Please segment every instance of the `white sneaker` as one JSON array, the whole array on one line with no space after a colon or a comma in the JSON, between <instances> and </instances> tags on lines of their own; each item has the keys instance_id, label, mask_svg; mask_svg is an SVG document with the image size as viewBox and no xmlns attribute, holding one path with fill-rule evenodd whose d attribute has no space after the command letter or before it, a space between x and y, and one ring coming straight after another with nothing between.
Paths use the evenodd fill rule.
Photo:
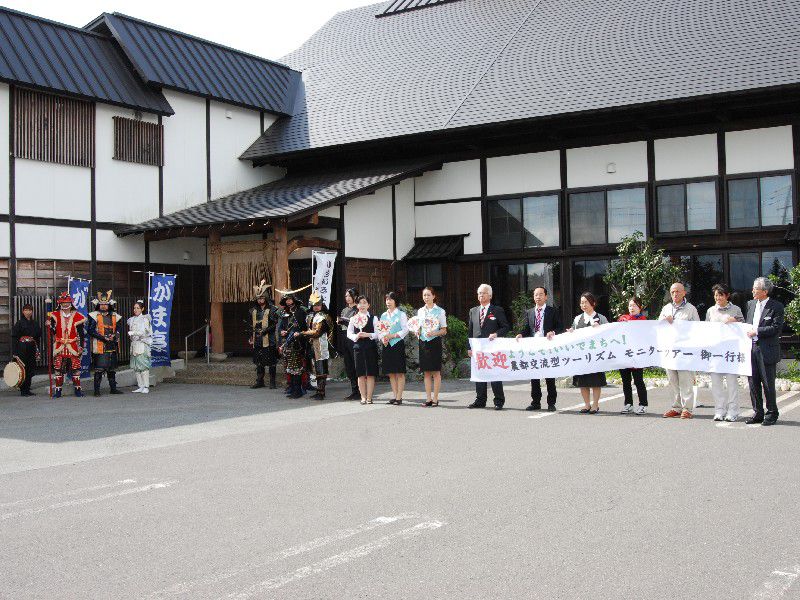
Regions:
<instances>
[{"instance_id":1,"label":"white sneaker","mask_svg":"<svg viewBox=\"0 0 800 600\"><path fill-rule=\"evenodd\" d=\"M142 392L142 389L140 388L138 388L134 390L133 389L132 393L138 393Z\"/></svg>"},{"instance_id":2,"label":"white sneaker","mask_svg":"<svg viewBox=\"0 0 800 600\"><path fill-rule=\"evenodd\" d=\"M149 388L143 388L138 391L143 394L148 394L149 392Z\"/></svg>"},{"instance_id":3,"label":"white sneaker","mask_svg":"<svg viewBox=\"0 0 800 600\"><path fill-rule=\"evenodd\" d=\"M626 404L620 412L622 414L626 414L633 413L634 410L633 405L630 405Z\"/></svg>"},{"instance_id":4,"label":"white sneaker","mask_svg":"<svg viewBox=\"0 0 800 600\"><path fill-rule=\"evenodd\" d=\"M738 418L738 416L734 416L729 415L725 416L724 420L728 422L737 422Z\"/></svg>"},{"instance_id":5,"label":"white sneaker","mask_svg":"<svg viewBox=\"0 0 800 600\"><path fill-rule=\"evenodd\" d=\"M724 421L725 419L723 415L715 415L713 418L714 421Z\"/></svg>"},{"instance_id":6,"label":"white sneaker","mask_svg":"<svg viewBox=\"0 0 800 600\"><path fill-rule=\"evenodd\" d=\"M639 415L643 415L646 414L646 406L640 405L636 408L635 413L635 414Z\"/></svg>"}]
</instances>

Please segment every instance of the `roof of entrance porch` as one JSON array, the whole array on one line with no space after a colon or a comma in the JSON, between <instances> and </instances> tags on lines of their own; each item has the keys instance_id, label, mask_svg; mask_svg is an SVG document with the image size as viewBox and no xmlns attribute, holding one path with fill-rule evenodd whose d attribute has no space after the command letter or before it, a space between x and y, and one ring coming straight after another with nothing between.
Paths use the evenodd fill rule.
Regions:
<instances>
[{"instance_id":1,"label":"roof of entrance porch","mask_svg":"<svg viewBox=\"0 0 800 600\"><path fill-rule=\"evenodd\" d=\"M373 192L441 166L441 160L421 160L417 159L309 173L291 174L281 179L182 210L135 225L126 225L116 230L118 236L145 234L148 240L192 236L208 236L212 231L225 235L237 235L270 230L273 221L296 222L308 219L309 225L324 226L316 215L321 210Z\"/></svg>"}]
</instances>

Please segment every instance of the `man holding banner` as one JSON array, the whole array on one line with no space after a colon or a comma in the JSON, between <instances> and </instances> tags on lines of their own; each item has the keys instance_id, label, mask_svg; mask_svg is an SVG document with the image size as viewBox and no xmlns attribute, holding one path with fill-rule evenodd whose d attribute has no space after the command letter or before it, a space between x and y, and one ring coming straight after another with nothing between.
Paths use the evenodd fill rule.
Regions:
<instances>
[{"instance_id":1,"label":"man holding banner","mask_svg":"<svg viewBox=\"0 0 800 600\"><path fill-rule=\"evenodd\" d=\"M503 337L508 332L509 326L503 309L496 305L491 304L492 292L491 286L487 284L481 284L477 291L479 305L471 309L469 315L469 333L471 338L477 338L490 345L499 337ZM490 379L494 400L495 410L502 410L505 401L502 377L495 379ZM476 384L476 400L467 408L486 408L488 388L486 380L479 380ZM472 351L469 356L473 356Z\"/></svg>"},{"instance_id":2,"label":"man holding banner","mask_svg":"<svg viewBox=\"0 0 800 600\"><path fill-rule=\"evenodd\" d=\"M695 370L684 370L666 369L670 388L675 398L674 405L662 416L669 418L691 419L693 406L693 390ZM683 283L677 282L672 284L670 291L672 302L663 307L658 320L664 320L671 324L677 321L700 321L699 315L696 308L686 300L686 291Z\"/></svg>"}]
</instances>

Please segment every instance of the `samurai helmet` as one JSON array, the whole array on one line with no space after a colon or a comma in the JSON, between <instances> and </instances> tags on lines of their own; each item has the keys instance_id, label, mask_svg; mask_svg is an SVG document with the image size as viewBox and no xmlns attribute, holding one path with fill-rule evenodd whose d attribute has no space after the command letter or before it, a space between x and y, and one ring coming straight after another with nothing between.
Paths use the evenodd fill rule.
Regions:
<instances>
[{"instance_id":1,"label":"samurai helmet","mask_svg":"<svg viewBox=\"0 0 800 600\"><path fill-rule=\"evenodd\" d=\"M108 290L106 293L98 292L96 298L92 299L92 304L96 307L102 304L106 304L110 306L116 305L116 301L112 299L112 290Z\"/></svg>"},{"instance_id":2,"label":"samurai helmet","mask_svg":"<svg viewBox=\"0 0 800 600\"><path fill-rule=\"evenodd\" d=\"M74 308L74 301L71 295L67 292L62 292L59 296L57 300L57 306L59 307L63 304L69 303Z\"/></svg>"},{"instance_id":3,"label":"samurai helmet","mask_svg":"<svg viewBox=\"0 0 800 600\"><path fill-rule=\"evenodd\" d=\"M309 295L309 306L312 307L318 305L322 306L322 310L327 310L325 305L324 300L318 292L319 291L315 290Z\"/></svg>"},{"instance_id":4,"label":"samurai helmet","mask_svg":"<svg viewBox=\"0 0 800 600\"><path fill-rule=\"evenodd\" d=\"M257 300L260 298L268 298L268 291L272 286L266 283L266 280L262 279L258 285L253 286L255 298Z\"/></svg>"}]
</instances>

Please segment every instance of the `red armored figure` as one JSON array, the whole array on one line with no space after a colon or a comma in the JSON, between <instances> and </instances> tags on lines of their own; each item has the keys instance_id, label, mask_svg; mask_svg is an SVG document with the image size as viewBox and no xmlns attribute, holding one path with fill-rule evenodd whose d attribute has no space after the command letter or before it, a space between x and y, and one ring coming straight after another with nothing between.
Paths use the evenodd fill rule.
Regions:
<instances>
[{"instance_id":1,"label":"red armored figure","mask_svg":"<svg viewBox=\"0 0 800 600\"><path fill-rule=\"evenodd\" d=\"M58 298L58 310L48 313L48 324L52 333L53 360L52 365L55 372L55 384L53 397L57 398L61 397L64 378L67 373L71 374L75 390L75 396L79 397L83 396L81 389L81 358L84 347L84 333L85 317L78 312L73 303L73 298L65 291Z\"/></svg>"}]
</instances>

